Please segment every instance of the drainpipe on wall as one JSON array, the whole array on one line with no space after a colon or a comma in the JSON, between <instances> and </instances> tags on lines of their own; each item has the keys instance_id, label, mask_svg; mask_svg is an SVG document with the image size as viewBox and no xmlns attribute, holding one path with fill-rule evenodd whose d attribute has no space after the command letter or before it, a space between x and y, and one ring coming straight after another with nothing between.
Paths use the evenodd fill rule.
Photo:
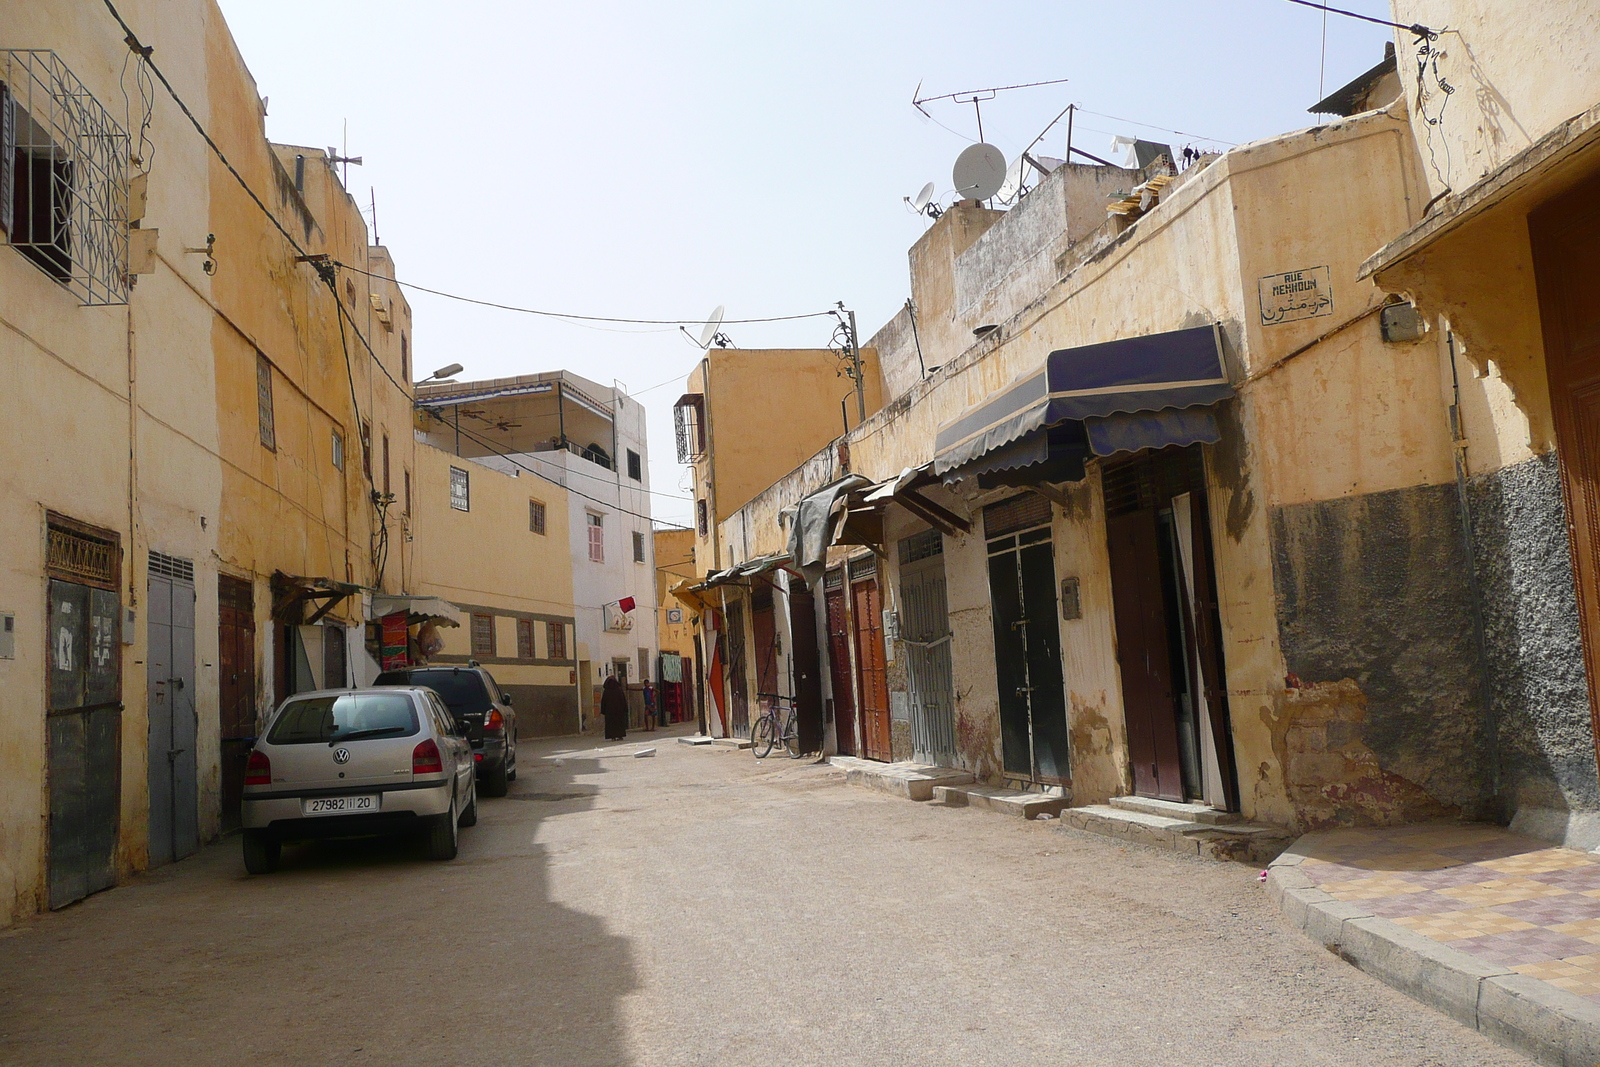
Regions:
<instances>
[{"instance_id":1,"label":"drainpipe on wall","mask_svg":"<svg viewBox=\"0 0 1600 1067\"><path fill-rule=\"evenodd\" d=\"M1447 325L1445 333L1452 383L1452 403L1449 416L1463 546L1468 568L1467 572L1472 608L1474 634L1480 663L1479 690L1484 709L1485 746L1487 750L1491 797L1497 800L1500 796L1499 716L1489 682L1489 670L1483 611L1482 589L1478 574L1468 490L1467 465L1468 440L1462 427L1461 396L1453 331Z\"/></svg>"}]
</instances>

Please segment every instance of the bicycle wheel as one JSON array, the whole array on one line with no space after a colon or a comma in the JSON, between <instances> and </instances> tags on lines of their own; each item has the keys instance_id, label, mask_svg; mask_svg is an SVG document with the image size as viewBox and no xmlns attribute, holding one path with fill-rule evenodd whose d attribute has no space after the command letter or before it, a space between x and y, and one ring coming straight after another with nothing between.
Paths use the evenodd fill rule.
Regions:
<instances>
[{"instance_id":1,"label":"bicycle wheel","mask_svg":"<svg viewBox=\"0 0 1600 1067\"><path fill-rule=\"evenodd\" d=\"M789 755L791 759L798 759L801 755L797 724L797 714L792 710L786 719L783 739Z\"/></svg>"},{"instance_id":2,"label":"bicycle wheel","mask_svg":"<svg viewBox=\"0 0 1600 1067\"><path fill-rule=\"evenodd\" d=\"M756 721L753 727L751 736L753 752L757 759L765 758L772 750L776 741L774 720L769 716L764 715Z\"/></svg>"}]
</instances>

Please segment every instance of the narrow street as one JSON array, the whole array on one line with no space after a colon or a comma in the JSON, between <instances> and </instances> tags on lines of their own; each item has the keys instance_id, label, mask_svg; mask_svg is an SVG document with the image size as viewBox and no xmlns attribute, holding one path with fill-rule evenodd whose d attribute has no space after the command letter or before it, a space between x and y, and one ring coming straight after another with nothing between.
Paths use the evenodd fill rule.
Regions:
<instances>
[{"instance_id":1,"label":"narrow street","mask_svg":"<svg viewBox=\"0 0 1600 1067\"><path fill-rule=\"evenodd\" d=\"M432 865L397 843L330 844L289 850L279 874L247 878L234 839L64 911L22 921L0 934L0 1062L7 1064L450 1064L473 1065L862 1064L1507 1065L1527 1062L1360 973L1283 925L1249 869L1119 845L1057 825L911 803L848 786L832 768L676 744L676 729L566 756L574 742L525 751L525 770L507 800L485 801L455 863ZM630 758L644 742L657 748L654 758Z\"/></svg>"}]
</instances>

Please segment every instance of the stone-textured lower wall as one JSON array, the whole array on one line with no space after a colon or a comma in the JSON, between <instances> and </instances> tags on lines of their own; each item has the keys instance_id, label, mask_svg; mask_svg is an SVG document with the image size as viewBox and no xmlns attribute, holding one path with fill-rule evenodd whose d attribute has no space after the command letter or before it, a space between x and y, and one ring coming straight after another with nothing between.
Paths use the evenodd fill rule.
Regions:
<instances>
[{"instance_id":1,"label":"stone-textured lower wall","mask_svg":"<svg viewBox=\"0 0 1600 1067\"><path fill-rule=\"evenodd\" d=\"M1524 809L1600 812L1600 796L1564 506L1555 455L1546 454L1480 477L1468 484L1478 578L1483 593L1485 646L1491 697L1498 726L1499 790L1506 818Z\"/></svg>"},{"instance_id":2,"label":"stone-textured lower wall","mask_svg":"<svg viewBox=\"0 0 1600 1067\"><path fill-rule=\"evenodd\" d=\"M519 738L560 736L579 733L578 700L575 686L508 685L500 687L512 697L517 716L517 732Z\"/></svg>"},{"instance_id":3,"label":"stone-textured lower wall","mask_svg":"<svg viewBox=\"0 0 1600 1067\"><path fill-rule=\"evenodd\" d=\"M1270 726L1291 804L1303 826L1400 822L1449 814L1483 815L1489 793L1480 666L1467 561L1455 485L1411 488L1271 509L1270 521L1281 646L1289 674Z\"/></svg>"}]
</instances>

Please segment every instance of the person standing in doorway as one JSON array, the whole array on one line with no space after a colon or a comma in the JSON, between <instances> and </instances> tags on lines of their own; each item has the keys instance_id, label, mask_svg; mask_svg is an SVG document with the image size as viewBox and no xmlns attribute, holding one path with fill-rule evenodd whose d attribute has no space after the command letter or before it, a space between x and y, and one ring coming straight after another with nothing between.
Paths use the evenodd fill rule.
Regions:
<instances>
[{"instance_id":1,"label":"person standing in doorway","mask_svg":"<svg viewBox=\"0 0 1600 1067\"><path fill-rule=\"evenodd\" d=\"M605 724L605 740L625 740L629 712L625 690L620 682L614 675L606 678L603 686L600 708Z\"/></svg>"},{"instance_id":2,"label":"person standing in doorway","mask_svg":"<svg viewBox=\"0 0 1600 1067\"><path fill-rule=\"evenodd\" d=\"M654 731L656 727L656 694L652 683L647 677L643 685L643 695L645 730Z\"/></svg>"}]
</instances>

